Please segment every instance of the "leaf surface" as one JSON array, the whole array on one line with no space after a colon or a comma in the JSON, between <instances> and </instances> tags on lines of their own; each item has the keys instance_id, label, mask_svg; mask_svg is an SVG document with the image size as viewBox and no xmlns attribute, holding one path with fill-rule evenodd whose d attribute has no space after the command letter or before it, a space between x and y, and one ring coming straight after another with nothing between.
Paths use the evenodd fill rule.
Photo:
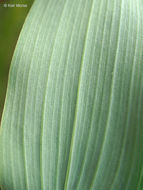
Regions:
<instances>
[{"instance_id":1,"label":"leaf surface","mask_svg":"<svg viewBox=\"0 0 143 190\"><path fill-rule=\"evenodd\" d=\"M121 190L141 190L143 182L142 180L143 172L143 123L143 4L142 0L58 0L35 0L32 8L27 18L18 41L11 65L7 94L0 132L0 185L2 190Z\"/></svg>"}]
</instances>

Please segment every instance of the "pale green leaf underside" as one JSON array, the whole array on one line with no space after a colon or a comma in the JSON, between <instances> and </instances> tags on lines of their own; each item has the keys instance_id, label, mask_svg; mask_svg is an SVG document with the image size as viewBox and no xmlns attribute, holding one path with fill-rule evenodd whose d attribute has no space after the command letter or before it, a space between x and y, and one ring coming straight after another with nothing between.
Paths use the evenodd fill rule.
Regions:
<instances>
[{"instance_id":1,"label":"pale green leaf underside","mask_svg":"<svg viewBox=\"0 0 143 190\"><path fill-rule=\"evenodd\" d=\"M27 18L20 36L13 58L11 67L6 101L3 115L1 132L0 137L0 185L2 190L122 190L142 190L143 186L142 176L143 172L142 164L143 160L143 0L36 0Z\"/></svg>"}]
</instances>

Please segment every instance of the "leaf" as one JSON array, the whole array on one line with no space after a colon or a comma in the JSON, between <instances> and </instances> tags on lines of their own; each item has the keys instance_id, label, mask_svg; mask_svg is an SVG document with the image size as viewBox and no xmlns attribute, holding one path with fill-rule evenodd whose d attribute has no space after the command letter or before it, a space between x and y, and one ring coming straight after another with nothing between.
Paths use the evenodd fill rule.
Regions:
<instances>
[{"instance_id":1,"label":"leaf","mask_svg":"<svg viewBox=\"0 0 143 190\"><path fill-rule=\"evenodd\" d=\"M143 69L143 4L141 0L78 0L59 0L42 0L35 2L27 18L18 41L11 65L7 94L0 133L0 182L2 190L118 190L142 190L143 162L143 77L142 73Z\"/></svg>"}]
</instances>

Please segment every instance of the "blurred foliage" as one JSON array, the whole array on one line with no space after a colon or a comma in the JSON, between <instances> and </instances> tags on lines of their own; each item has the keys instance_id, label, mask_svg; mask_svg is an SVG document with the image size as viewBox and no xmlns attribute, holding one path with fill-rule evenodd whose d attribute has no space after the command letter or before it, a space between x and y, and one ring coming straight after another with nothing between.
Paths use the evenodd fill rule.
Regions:
<instances>
[{"instance_id":1,"label":"blurred foliage","mask_svg":"<svg viewBox=\"0 0 143 190\"><path fill-rule=\"evenodd\" d=\"M32 4L33 0L0 0L0 120L3 108L5 97L7 85L8 76L9 68L12 57L17 40L21 29L24 22L26 16ZM17 4L27 4L27 8L21 7L13 7L15 8L6 7L4 6L8 6L8 4L12 5L12 4L16 5Z\"/></svg>"}]
</instances>

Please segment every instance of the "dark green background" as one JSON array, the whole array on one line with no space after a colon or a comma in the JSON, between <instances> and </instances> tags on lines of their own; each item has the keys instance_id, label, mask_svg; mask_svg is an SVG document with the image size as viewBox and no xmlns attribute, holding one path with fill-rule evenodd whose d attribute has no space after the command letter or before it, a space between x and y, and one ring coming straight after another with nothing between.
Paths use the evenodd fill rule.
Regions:
<instances>
[{"instance_id":1,"label":"dark green background","mask_svg":"<svg viewBox=\"0 0 143 190\"><path fill-rule=\"evenodd\" d=\"M9 68L14 50L20 31L24 22L26 16L32 4L33 0L0 0L0 119L1 121L1 117L4 103L7 85L8 76ZM26 8L4 8L4 4L9 4L7 3L12 4L17 4L15 3L22 4L26 4L29 6ZM3 3L1 2L4 1Z\"/></svg>"}]
</instances>

